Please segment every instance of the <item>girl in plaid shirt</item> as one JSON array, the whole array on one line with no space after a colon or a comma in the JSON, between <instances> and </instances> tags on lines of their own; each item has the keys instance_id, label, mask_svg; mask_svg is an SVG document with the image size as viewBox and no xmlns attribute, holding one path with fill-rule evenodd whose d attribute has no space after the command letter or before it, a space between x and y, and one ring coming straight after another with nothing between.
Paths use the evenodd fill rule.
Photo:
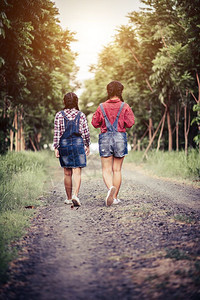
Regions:
<instances>
[{"instance_id":1,"label":"girl in plaid shirt","mask_svg":"<svg viewBox=\"0 0 200 300\"><path fill-rule=\"evenodd\" d=\"M78 96L74 93L67 93L64 97L65 108L61 111L56 114L54 124L54 141L53 145L55 150L55 154L57 158L59 158L61 166L64 168L64 182L67 198L65 201L66 204L72 204L72 202L74 206L81 206L78 196L79 191L81 182L81 169L86 166L86 155L89 155L90 134L86 117L84 113L79 111L78 102ZM72 196L72 175L73 177L75 186L74 189L74 193Z\"/></svg>"}]
</instances>

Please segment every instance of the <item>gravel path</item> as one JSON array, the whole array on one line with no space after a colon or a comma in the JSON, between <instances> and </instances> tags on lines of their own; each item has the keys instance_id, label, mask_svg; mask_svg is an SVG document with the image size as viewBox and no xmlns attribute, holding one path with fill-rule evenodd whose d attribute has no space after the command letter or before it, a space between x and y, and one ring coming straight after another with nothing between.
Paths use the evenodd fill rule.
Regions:
<instances>
[{"instance_id":1,"label":"gravel path","mask_svg":"<svg viewBox=\"0 0 200 300\"><path fill-rule=\"evenodd\" d=\"M82 204L79 210L63 204L64 198L63 176L61 168L57 170L52 180L54 186L52 190L42 201L48 201L48 205L39 209L38 214L34 219L28 233L20 243L18 247L22 247L19 258L11 264L11 280L3 290L2 299L50 300L59 299L73 300L86 299L96 300L155 299L200 299L200 245L199 240L200 190L181 184L148 176L139 168L131 164L124 164L123 175L123 182L120 194L121 204L109 207L104 207L104 200L106 192L101 176L99 158L89 158L88 167L84 169L80 197Z\"/></svg>"}]
</instances>

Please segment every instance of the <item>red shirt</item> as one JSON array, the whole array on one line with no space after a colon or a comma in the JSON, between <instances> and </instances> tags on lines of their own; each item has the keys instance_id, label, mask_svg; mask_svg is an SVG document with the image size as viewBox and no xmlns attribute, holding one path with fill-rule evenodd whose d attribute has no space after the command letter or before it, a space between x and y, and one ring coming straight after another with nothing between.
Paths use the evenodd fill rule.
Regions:
<instances>
[{"instance_id":1,"label":"red shirt","mask_svg":"<svg viewBox=\"0 0 200 300\"><path fill-rule=\"evenodd\" d=\"M118 131L121 132L125 132L127 127L128 128L129 128L133 126L135 122L134 117L133 111L127 103L125 103L118 120ZM116 98L118 99L110 99L103 103L103 106L106 114L111 124L113 124L116 118L118 112L122 103L120 99ZM106 132L107 130L104 117L100 107L99 105L98 107L92 118L92 124L95 128L99 128L100 127L102 133Z\"/></svg>"}]
</instances>

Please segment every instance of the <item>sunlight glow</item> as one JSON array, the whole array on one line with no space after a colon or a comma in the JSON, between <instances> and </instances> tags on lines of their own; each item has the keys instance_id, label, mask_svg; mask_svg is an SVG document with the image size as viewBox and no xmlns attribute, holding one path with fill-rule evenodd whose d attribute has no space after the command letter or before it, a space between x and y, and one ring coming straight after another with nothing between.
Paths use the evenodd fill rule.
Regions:
<instances>
[{"instance_id":1,"label":"sunlight glow","mask_svg":"<svg viewBox=\"0 0 200 300\"><path fill-rule=\"evenodd\" d=\"M59 0L55 0L55 6L59 9L61 26L65 29L66 28L76 33L75 37L78 41L71 44L71 49L79 54L76 63L79 67L78 80L82 82L86 79L92 77L92 74L88 70L90 65L97 63L98 53L110 42L111 42L116 32L117 27L127 24L128 20L127 16L129 12L139 9L140 4L140 0L95 0L97 1L89 0L75 0L71 1Z\"/></svg>"}]
</instances>

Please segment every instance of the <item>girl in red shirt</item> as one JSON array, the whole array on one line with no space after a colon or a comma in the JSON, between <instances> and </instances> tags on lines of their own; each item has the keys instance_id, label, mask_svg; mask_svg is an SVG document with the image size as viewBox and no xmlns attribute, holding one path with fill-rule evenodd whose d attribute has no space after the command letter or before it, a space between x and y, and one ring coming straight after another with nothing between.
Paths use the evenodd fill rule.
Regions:
<instances>
[{"instance_id":1,"label":"girl in red shirt","mask_svg":"<svg viewBox=\"0 0 200 300\"><path fill-rule=\"evenodd\" d=\"M134 124L134 115L132 110L128 104L123 102L122 93L124 86L120 82L116 81L111 81L107 86L107 90L108 96L107 101L99 105L96 111L93 116L92 121L92 125L96 128L100 127L101 133L99 136L99 152L101 157L102 169L102 173L104 181L108 189L108 192L105 201L106 206L109 206L113 204L117 204L121 201L117 198L122 180L121 171L122 165L125 155L128 154L126 128L131 128Z\"/></svg>"}]
</instances>

